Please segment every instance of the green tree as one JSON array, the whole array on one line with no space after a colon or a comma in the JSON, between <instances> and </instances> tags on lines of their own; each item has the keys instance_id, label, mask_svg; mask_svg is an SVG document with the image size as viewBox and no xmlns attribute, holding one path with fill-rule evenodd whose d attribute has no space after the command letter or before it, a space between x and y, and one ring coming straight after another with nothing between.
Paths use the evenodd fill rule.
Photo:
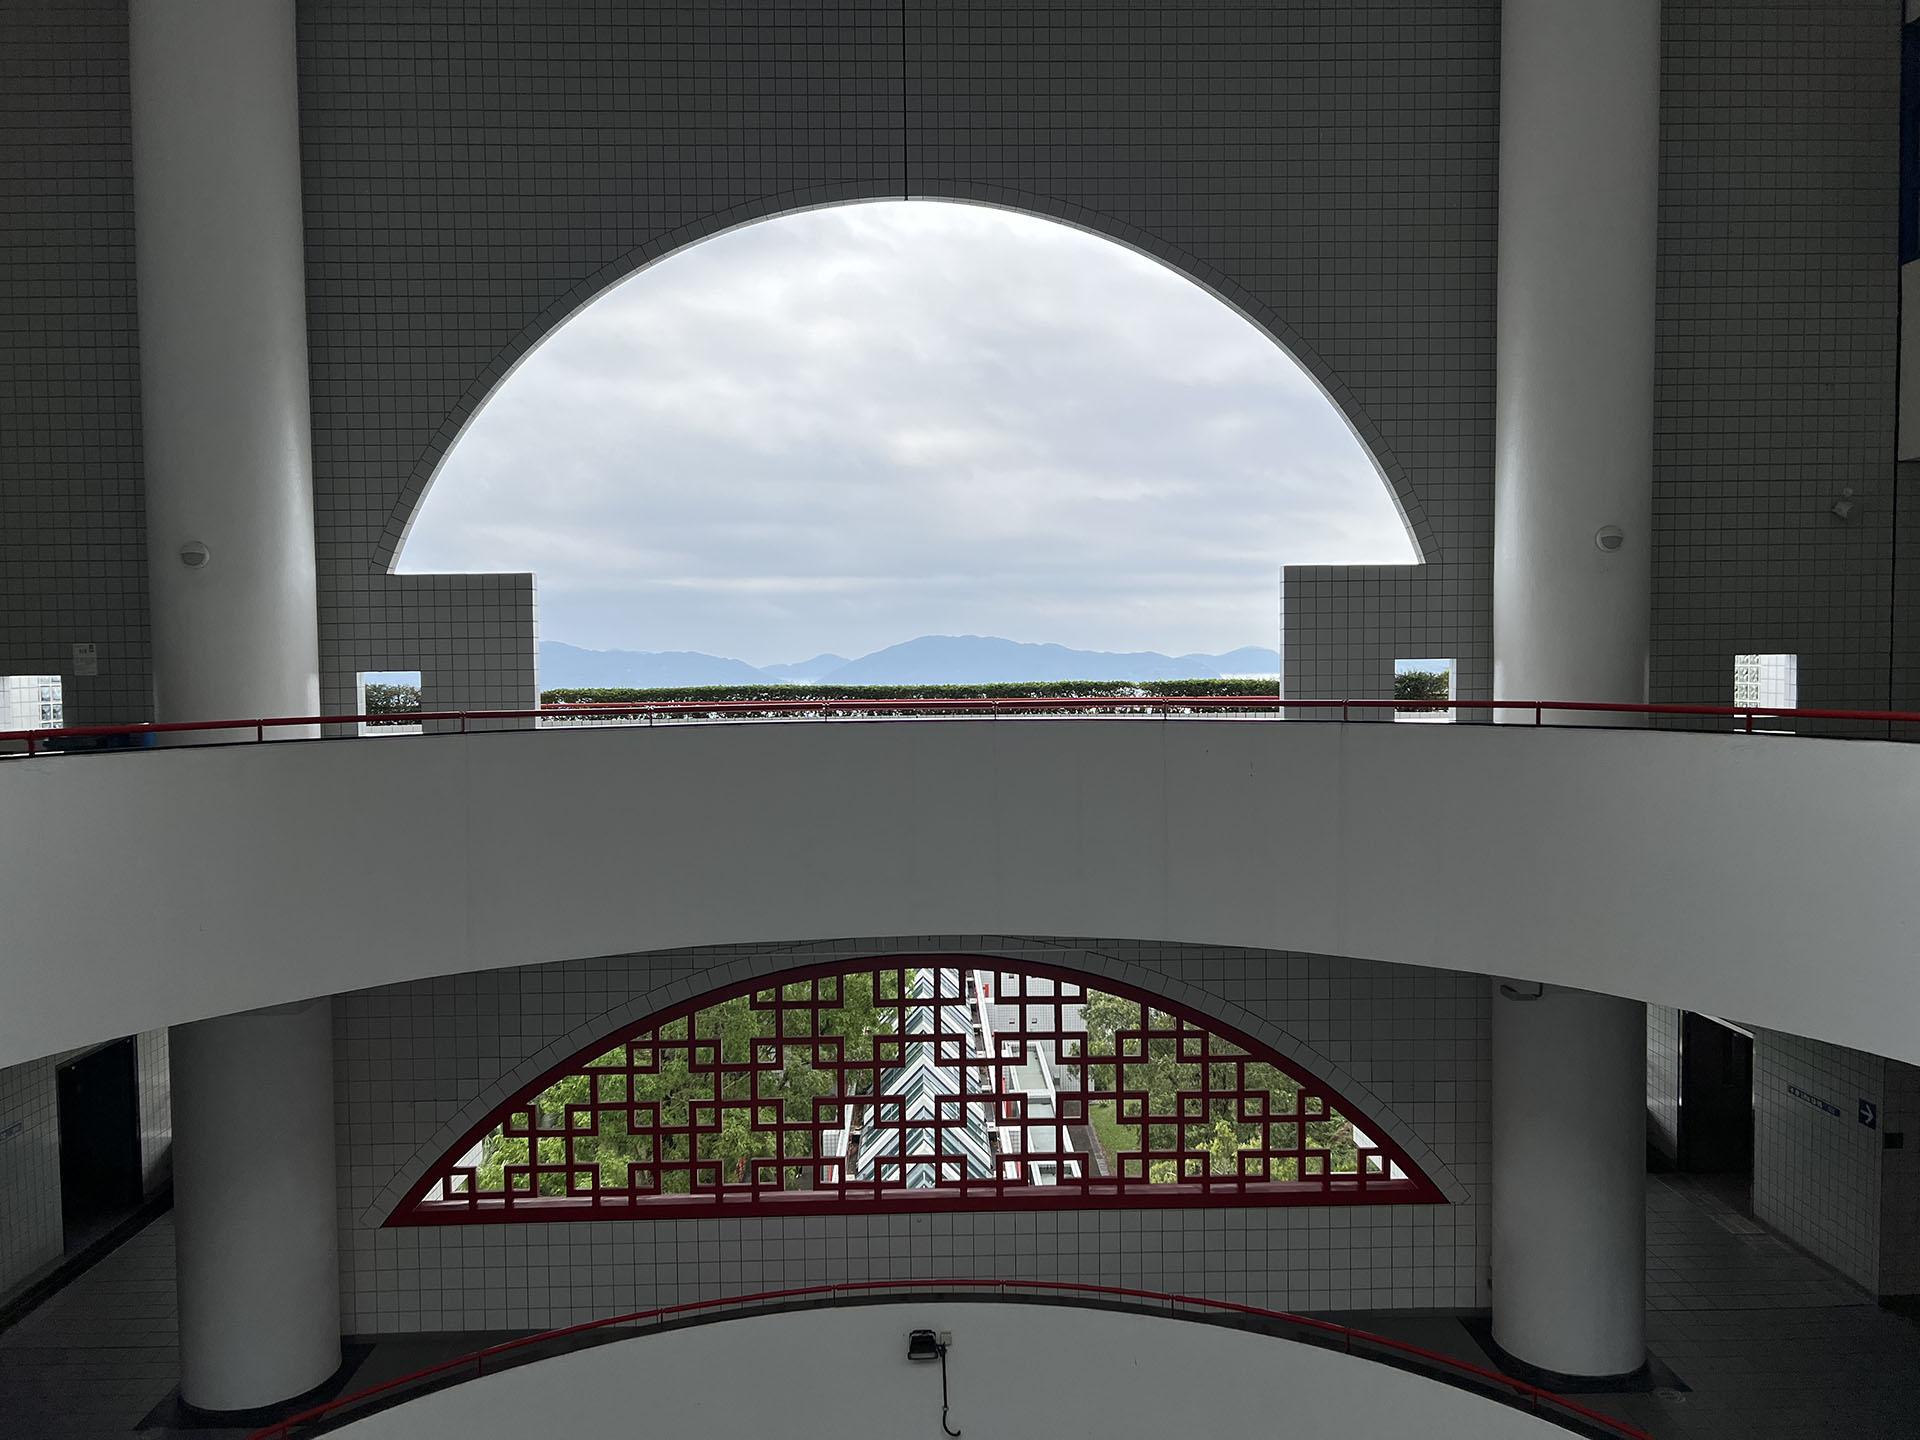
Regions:
<instances>
[{"instance_id":1,"label":"green tree","mask_svg":"<svg viewBox=\"0 0 1920 1440\"><path fill-rule=\"evenodd\" d=\"M881 972L878 990L871 972L822 979L836 1005L820 1010L817 1038L806 1010L775 1011L771 988L719 1002L609 1051L545 1089L535 1103L541 1129L562 1131L538 1140L541 1164L564 1165L570 1137L574 1171L596 1170L602 1187L626 1188L632 1167L675 1166L659 1174L658 1193L685 1194L694 1186L743 1184L753 1180L755 1159L806 1161L783 1167L781 1179L786 1188L812 1188L814 1154L809 1133L788 1132L782 1155L773 1122L838 1124L842 1117L834 1100L837 1072L816 1063L838 1054L847 1061L871 1061L875 1035L891 1030L893 1011L880 1008L910 984L912 973ZM497 1131L483 1139L476 1183L482 1193L506 1190L508 1169L527 1164L529 1140ZM652 1136L650 1125L635 1133L629 1123L630 1106L656 1107L660 1127L687 1128L697 1103L716 1099L714 1069L718 1068L718 1134ZM558 1170L538 1176L538 1195L566 1195L567 1175ZM797 982L781 991L787 1001L811 1000L813 982ZM636 1064L651 1067L657 1051L663 1058L654 1072L636 1074L628 1096L629 1053ZM761 1074L757 1092L750 1064L778 1066ZM786 1034L775 1034L776 1014L787 1015ZM527 1193L525 1180L515 1181L515 1193ZM592 1103L619 1108L580 1109Z\"/></svg>"},{"instance_id":2,"label":"green tree","mask_svg":"<svg viewBox=\"0 0 1920 1440\"><path fill-rule=\"evenodd\" d=\"M1170 1014L1104 992L1089 992L1081 1013L1087 1027L1086 1055L1091 1089L1122 1091L1111 1107L1097 1102L1092 1125L1117 1173L1133 1173L1137 1167L1121 1162L1125 1154L1140 1156L1152 1184L1198 1179L1202 1167L1214 1174L1237 1174L1241 1150L1292 1149L1304 1124L1307 1148L1327 1151L1323 1164L1332 1173L1353 1173L1358 1159L1351 1124L1316 1097L1303 1097L1298 1083L1272 1064L1248 1059L1240 1069L1241 1051L1214 1038L1209 1047L1211 1061L1203 1088L1200 1062L1181 1058L1180 1023ZM1239 1102L1226 1096L1243 1088L1266 1092L1268 1120L1242 1119ZM1296 1161L1276 1160L1264 1180L1300 1180ZM1176 1151L1196 1152L1184 1161L1173 1158ZM1097 1064L1102 1055L1114 1055L1113 1063Z\"/></svg>"},{"instance_id":3,"label":"green tree","mask_svg":"<svg viewBox=\"0 0 1920 1440\"><path fill-rule=\"evenodd\" d=\"M657 1175L655 1194L751 1183L757 1161L778 1159L783 1188L811 1189L816 1173L811 1131L795 1129L779 1140L776 1124L838 1126L844 1118L834 1056L856 1064L873 1061L875 1037L892 1029L898 1000L914 972L882 971L823 978L817 1035L808 1008L775 1009L773 988L719 1002L612 1049L545 1089L535 1103L540 1137L538 1195L567 1195L569 1138L574 1175L598 1174L600 1186L619 1189ZM1213 1037L1207 1074L1191 1055L1192 1034L1170 1013L1104 992L1089 991L1080 1012L1087 1028L1084 1053L1089 1088L1112 1097L1092 1104L1090 1120L1117 1173L1140 1173L1156 1184L1238 1173L1243 1151L1292 1147L1301 1131L1332 1173L1353 1173L1358 1159L1351 1124L1281 1070ZM483 1193L504 1191L510 1169L527 1165L529 1139L496 1131L482 1142L476 1187ZM1249 1166L1249 1176L1277 1181L1303 1180L1294 1159ZM649 1123L635 1134L628 1121L633 1107L645 1107L669 1133L656 1138ZM1230 1097L1243 1088L1267 1093L1265 1119ZM809 1002L815 982L798 982L778 992L788 1002ZM696 1113L710 1129L690 1138L685 1132ZM514 1193L530 1193L522 1176Z\"/></svg>"},{"instance_id":4,"label":"green tree","mask_svg":"<svg viewBox=\"0 0 1920 1440\"><path fill-rule=\"evenodd\" d=\"M1088 1034L1088 1055L1113 1054L1116 1030L1140 1028L1142 1008L1139 1003L1104 992L1088 990L1080 1012Z\"/></svg>"},{"instance_id":5,"label":"green tree","mask_svg":"<svg viewBox=\"0 0 1920 1440\"><path fill-rule=\"evenodd\" d=\"M1451 677L1448 671L1409 670L1394 673L1394 698L1398 701L1437 701L1451 699ZM1407 711L1433 713L1430 707L1400 705L1399 709Z\"/></svg>"},{"instance_id":6,"label":"green tree","mask_svg":"<svg viewBox=\"0 0 1920 1440\"><path fill-rule=\"evenodd\" d=\"M370 716L406 717L416 715L422 710L421 689L416 685L369 682L364 686L363 713ZM367 723L395 725L413 723L404 717L383 721L371 721Z\"/></svg>"}]
</instances>

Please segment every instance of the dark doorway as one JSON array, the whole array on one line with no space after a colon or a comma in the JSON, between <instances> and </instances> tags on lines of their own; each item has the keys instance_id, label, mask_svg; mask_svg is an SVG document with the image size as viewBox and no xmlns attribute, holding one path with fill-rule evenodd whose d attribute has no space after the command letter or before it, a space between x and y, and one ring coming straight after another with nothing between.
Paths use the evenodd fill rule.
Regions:
<instances>
[{"instance_id":1,"label":"dark doorway","mask_svg":"<svg viewBox=\"0 0 1920 1440\"><path fill-rule=\"evenodd\" d=\"M89 1053L56 1068L64 1248L70 1254L92 1242L141 1204L142 1192L135 1042L130 1036Z\"/></svg>"},{"instance_id":2,"label":"dark doorway","mask_svg":"<svg viewBox=\"0 0 1920 1440\"><path fill-rule=\"evenodd\" d=\"M1687 1012L1682 1017L1680 1125L1678 1138L1679 1168L1691 1173L1751 1176L1753 1165L1753 1045L1751 1037L1707 1016Z\"/></svg>"}]
</instances>

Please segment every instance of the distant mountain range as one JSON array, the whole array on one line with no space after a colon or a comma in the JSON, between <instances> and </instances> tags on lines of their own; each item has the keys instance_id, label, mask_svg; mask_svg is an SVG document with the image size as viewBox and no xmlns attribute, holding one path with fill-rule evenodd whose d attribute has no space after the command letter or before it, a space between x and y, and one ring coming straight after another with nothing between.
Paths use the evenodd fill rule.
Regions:
<instances>
[{"instance_id":1,"label":"distant mountain range","mask_svg":"<svg viewBox=\"0 0 1920 1440\"><path fill-rule=\"evenodd\" d=\"M830 653L823 653L809 660L790 665L773 665L760 667L763 674L774 679L794 683L817 683L849 663L846 658Z\"/></svg>"},{"instance_id":2,"label":"distant mountain range","mask_svg":"<svg viewBox=\"0 0 1920 1440\"><path fill-rule=\"evenodd\" d=\"M693 652L653 652L595 651L544 640L539 646L540 676L543 688L660 688L686 686L767 684L772 677L764 671L737 660Z\"/></svg>"},{"instance_id":3,"label":"distant mountain range","mask_svg":"<svg viewBox=\"0 0 1920 1440\"><path fill-rule=\"evenodd\" d=\"M974 636L924 636L851 660L828 653L794 664L755 667L738 660L695 652L593 651L551 641L540 644L541 684L548 689L643 688L780 683L818 683L840 685L974 684L1091 680L1141 681L1278 675L1282 662L1278 651L1249 646L1218 655L1192 653L1173 658L1157 652L1100 652Z\"/></svg>"}]
</instances>

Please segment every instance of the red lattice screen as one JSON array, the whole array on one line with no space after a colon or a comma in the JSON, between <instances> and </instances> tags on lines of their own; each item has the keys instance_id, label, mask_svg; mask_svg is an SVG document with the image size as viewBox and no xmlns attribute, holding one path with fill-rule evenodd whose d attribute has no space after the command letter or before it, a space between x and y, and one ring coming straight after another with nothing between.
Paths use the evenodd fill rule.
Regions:
<instances>
[{"instance_id":1,"label":"red lattice screen","mask_svg":"<svg viewBox=\"0 0 1920 1440\"><path fill-rule=\"evenodd\" d=\"M843 1210L1437 1202L1443 1197L1411 1161L1313 1076L1241 1036L1159 999L1070 972L960 956L904 957L817 968L710 995L608 1037L531 1086L488 1118L418 1183L389 1224Z\"/></svg>"}]
</instances>

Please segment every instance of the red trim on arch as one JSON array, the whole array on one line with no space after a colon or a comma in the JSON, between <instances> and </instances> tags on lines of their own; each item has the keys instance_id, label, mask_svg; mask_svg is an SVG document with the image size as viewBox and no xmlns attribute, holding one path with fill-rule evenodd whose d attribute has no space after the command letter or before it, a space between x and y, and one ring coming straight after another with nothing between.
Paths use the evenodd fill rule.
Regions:
<instances>
[{"instance_id":1,"label":"red trim on arch","mask_svg":"<svg viewBox=\"0 0 1920 1440\"><path fill-rule=\"evenodd\" d=\"M1059 966L942 953L827 962L720 988L612 1032L545 1073L475 1125L413 1186L385 1223L397 1226L538 1221L977 1210L1444 1203L1444 1195L1412 1159L1323 1081L1240 1032L1143 989Z\"/></svg>"}]
</instances>

